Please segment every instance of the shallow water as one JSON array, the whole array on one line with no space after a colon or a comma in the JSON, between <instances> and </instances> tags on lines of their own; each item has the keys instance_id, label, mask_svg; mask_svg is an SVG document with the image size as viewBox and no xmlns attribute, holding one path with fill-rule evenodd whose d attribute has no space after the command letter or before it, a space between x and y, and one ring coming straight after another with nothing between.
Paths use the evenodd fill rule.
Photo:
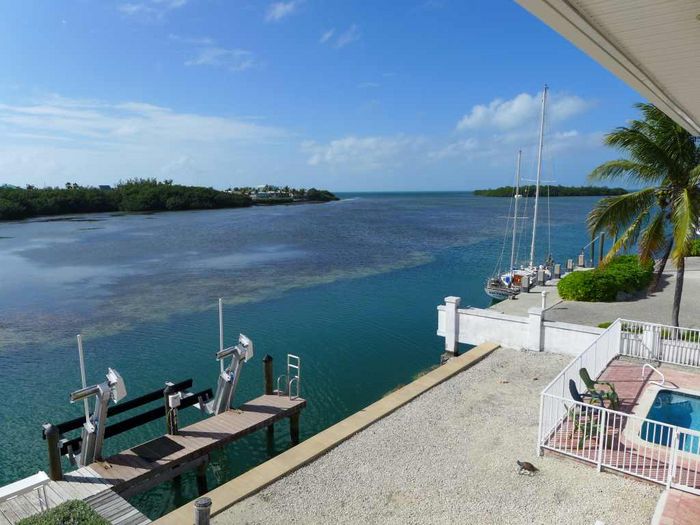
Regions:
<instances>
[{"instance_id":1,"label":"shallow water","mask_svg":"<svg viewBox=\"0 0 700 525\"><path fill-rule=\"evenodd\" d=\"M130 398L162 386L165 380L178 381L192 376L197 390L215 386L219 366L213 358L218 345L216 299L224 297L227 344L241 331L255 340L256 357L243 372L237 398L240 402L262 392L262 357L268 353L275 358L276 373L281 373L287 351L302 356L303 396L310 401L301 418L302 440L369 404L439 361L443 341L436 336L436 306L448 295L460 295L464 305L485 306L491 301L483 294L482 285L501 251L509 199L475 197L465 193L425 193L421 194L347 194L338 202L316 205L134 215L92 215L73 220L36 220L0 224L0 384L6 397L0 409L0 485L46 468L45 445L40 436L41 424L80 416L81 406L68 404L68 393L80 385L74 336L83 333L89 382L101 381L108 366L118 369L125 379ZM264 433L257 433L214 455L208 472L210 489L288 447L287 425L279 425L274 451L268 451ZM586 242L584 219L596 198L559 198L551 200L553 254L559 261L575 256ZM166 483L130 501L153 518L196 496L195 476L187 475L178 488ZM161 434L165 422L159 421L107 440L108 454ZM181 411L181 427L199 418L194 408ZM538 253L547 252L547 227L542 225Z\"/></svg>"}]
</instances>

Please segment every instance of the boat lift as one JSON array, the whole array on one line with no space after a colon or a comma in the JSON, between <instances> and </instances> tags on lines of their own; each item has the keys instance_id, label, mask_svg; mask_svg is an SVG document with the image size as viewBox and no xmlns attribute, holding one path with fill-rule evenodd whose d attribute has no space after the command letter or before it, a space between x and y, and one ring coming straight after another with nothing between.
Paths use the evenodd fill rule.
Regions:
<instances>
[{"instance_id":1,"label":"boat lift","mask_svg":"<svg viewBox=\"0 0 700 525\"><path fill-rule=\"evenodd\" d=\"M239 334L238 344L224 349L223 306L223 300L219 298L219 331L220 347L216 357L220 364L220 371L215 395L213 399L205 404L199 404L199 409L208 414L217 415L227 411L231 408L242 369L244 364L254 356L254 346L252 340L243 334ZM225 360L231 356L230 364L226 367Z\"/></svg>"},{"instance_id":2,"label":"boat lift","mask_svg":"<svg viewBox=\"0 0 700 525\"><path fill-rule=\"evenodd\" d=\"M70 398L71 403L83 400L85 405L85 421L81 435L82 439L80 450L80 455L77 461L80 467L102 460L102 449L105 436L105 430L109 401L116 403L127 395L125 383L120 374L112 368L108 368L105 382L89 386L85 385L84 365L81 339L78 335L78 341L80 352L83 387L71 393ZM92 415L89 411L88 402L91 396L95 396L95 405Z\"/></svg>"}]
</instances>

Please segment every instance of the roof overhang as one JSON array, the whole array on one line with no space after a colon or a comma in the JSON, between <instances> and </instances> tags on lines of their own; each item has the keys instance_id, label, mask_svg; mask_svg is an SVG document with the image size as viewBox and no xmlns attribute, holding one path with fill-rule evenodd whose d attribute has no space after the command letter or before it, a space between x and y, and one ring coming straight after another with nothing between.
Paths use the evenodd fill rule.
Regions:
<instances>
[{"instance_id":1,"label":"roof overhang","mask_svg":"<svg viewBox=\"0 0 700 525\"><path fill-rule=\"evenodd\" d=\"M521 5L624 81L694 135L700 135L700 0L676 0L670 1L642 0L515 0Z\"/></svg>"}]
</instances>

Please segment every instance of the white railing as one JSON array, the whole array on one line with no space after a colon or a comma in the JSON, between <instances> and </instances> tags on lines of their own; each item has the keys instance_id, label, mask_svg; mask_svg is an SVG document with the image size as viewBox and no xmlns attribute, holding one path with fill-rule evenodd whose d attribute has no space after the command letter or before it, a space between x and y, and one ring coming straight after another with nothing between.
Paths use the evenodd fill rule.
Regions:
<instances>
[{"instance_id":1,"label":"white railing","mask_svg":"<svg viewBox=\"0 0 700 525\"><path fill-rule=\"evenodd\" d=\"M542 394L542 413L545 419L558 421L556 425L542 437L541 447L597 465L598 469L606 468L700 495L700 433L687 429L584 403L549 394Z\"/></svg>"},{"instance_id":2,"label":"white railing","mask_svg":"<svg viewBox=\"0 0 700 525\"><path fill-rule=\"evenodd\" d=\"M620 349L620 354L638 358L686 366L700 367L700 330L645 322L626 320L621 320L622 326L622 335Z\"/></svg>"},{"instance_id":3,"label":"white railing","mask_svg":"<svg viewBox=\"0 0 700 525\"><path fill-rule=\"evenodd\" d=\"M542 394L557 396L566 399L572 399L569 393L569 381L573 379L579 391L585 391L585 386L580 376L579 369L586 368L592 378L597 378L605 369L612 360L619 355L621 323L618 319L597 337L588 348L582 352L543 390ZM560 407L560 413L544 414L541 406L540 417L540 444L542 436L549 434L565 414L567 409Z\"/></svg>"},{"instance_id":4,"label":"white railing","mask_svg":"<svg viewBox=\"0 0 700 525\"><path fill-rule=\"evenodd\" d=\"M569 391L569 383L572 379L580 393L587 390L580 376L580 370L585 367L592 379L598 378L612 360L621 355L679 365L700 367L700 330L618 319L609 327L585 350L574 359L543 391L541 396L538 450L548 449L596 464L599 469L605 467L672 487L700 494L700 433L686 428L674 426L594 405L574 401Z\"/></svg>"}]
</instances>

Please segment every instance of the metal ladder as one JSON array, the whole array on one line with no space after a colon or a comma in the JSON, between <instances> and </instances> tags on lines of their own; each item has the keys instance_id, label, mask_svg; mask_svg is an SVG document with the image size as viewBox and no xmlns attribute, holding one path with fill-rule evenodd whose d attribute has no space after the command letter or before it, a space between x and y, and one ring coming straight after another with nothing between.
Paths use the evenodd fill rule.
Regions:
<instances>
[{"instance_id":1,"label":"metal ladder","mask_svg":"<svg viewBox=\"0 0 700 525\"><path fill-rule=\"evenodd\" d=\"M654 371L661 376L661 382L655 381L650 381L651 384L654 384L658 386L663 386L665 382L665 378L664 374L655 367L649 363L645 363L642 368L642 379L644 379L644 373L647 367L651 368Z\"/></svg>"},{"instance_id":2,"label":"metal ladder","mask_svg":"<svg viewBox=\"0 0 700 525\"><path fill-rule=\"evenodd\" d=\"M301 388L301 364L299 356L292 354L287 354L287 363L286 374L280 375L277 379L277 387L276 392L278 396L286 395L291 399L295 399L300 396ZM284 389L280 388L282 380L284 380Z\"/></svg>"}]
</instances>

